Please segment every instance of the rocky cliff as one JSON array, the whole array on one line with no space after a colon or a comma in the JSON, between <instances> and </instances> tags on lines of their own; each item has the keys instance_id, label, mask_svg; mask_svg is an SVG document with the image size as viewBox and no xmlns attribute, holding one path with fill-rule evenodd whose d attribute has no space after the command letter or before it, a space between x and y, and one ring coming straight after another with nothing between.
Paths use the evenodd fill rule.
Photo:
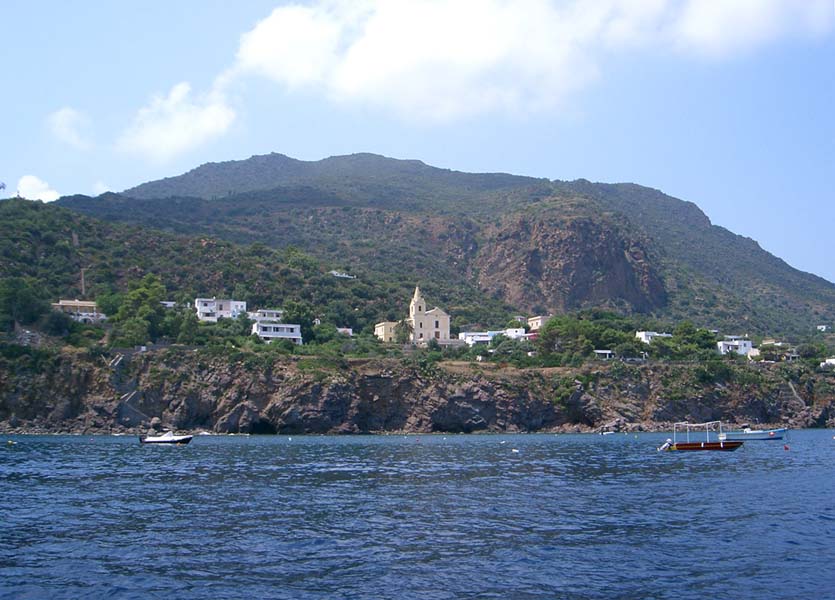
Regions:
<instances>
[{"instance_id":1,"label":"rocky cliff","mask_svg":"<svg viewBox=\"0 0 835 600\"><path fill-rule=\"evenodd\" d=\"M475 262L480 287L510 304L531 312L563 313L587 307L608 307L640 312L650 312L663 308L667 300L662 278L648 258L647 245L638 238L625 235L612 222L589 216L567 218L564 214L548 211L535 216L514 215L504 220L499 228L495 228Z\"/></svg>"},{"instance_id":2,"label":"rocky cliff","mask_svg":"<svg viewBox=\"0 0 835 600\"><path fill-rule=\"evenodd\" d=\"M129 432L163 428L238 433L503 432L623 430L659 429L676 420L781 423L799 427L835 426L835 376L805 368L774 365L757 368L741 365L716 375L702 366L597 364L574 370L563 368L520 370L476 363L427 363L409 359L332 359L264 356L242 353L231 355L181 349L132 355L92 358L84 354L59 354L50 360L5 362L0 367L0 431Z\"/></svg>"}]
</instances>

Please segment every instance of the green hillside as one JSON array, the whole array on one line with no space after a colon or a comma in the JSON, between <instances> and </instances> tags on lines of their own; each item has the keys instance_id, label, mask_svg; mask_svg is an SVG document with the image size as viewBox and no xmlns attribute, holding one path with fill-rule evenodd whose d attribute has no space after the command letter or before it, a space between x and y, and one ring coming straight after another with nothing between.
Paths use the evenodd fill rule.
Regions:
<instances>
[{"instance_id":1,"label":"green hillside","mask_svg":"<svg viewBox=\"0 0 835 600\"><path fill-rule=\"evenodd\" d=\"M273 153L240 161L204 165L184 175L144 184L122 194L63 198L57 204L102 219L152 227L178 234L214 236L240 244L262 243L278 250L292 245L336 268L359 272L375 282L418 281L443 302L463 295L467 302L484 305L507 304L521 312L561 312L601 307L677 321L688 319L700 325L732 333L805 335L819 323L835 323L835 284L794 269L753 242L714 225L696 205L635 184L597 184L586 181L559 182L502 174L467 174L368 154L350 155L306 163Z\"/></svg>"},{"instance_id":2,"label":"green hillside","mask_svg":"<svg viewBox=\"0 0 835 600\"><path fill-rule=\"evenodd\" d=\"M24 277L36 283L48 298L81 298L81 268L85 269L87 298L125 289L148 273L158 274L174 300L192 301L195 296L233 296L258 307L281 307L288 299L312 304L318 316L329 323L369 331L378 320L403 317L416 282L421 283L429 300L455 309L458 326L467 322L502 323L511 309L497 301L485 301L478 290L469 286L439 286L394 276L382 279L362 268L351 270L357 279L336 278L328 272L343 265L325 263L293 247L274 249L261 244L240 245L213 237L177 235L144 227L115 224L88 217L52 204L12 199L0 201L0 277Z\"/></svg>"}]
</instances>

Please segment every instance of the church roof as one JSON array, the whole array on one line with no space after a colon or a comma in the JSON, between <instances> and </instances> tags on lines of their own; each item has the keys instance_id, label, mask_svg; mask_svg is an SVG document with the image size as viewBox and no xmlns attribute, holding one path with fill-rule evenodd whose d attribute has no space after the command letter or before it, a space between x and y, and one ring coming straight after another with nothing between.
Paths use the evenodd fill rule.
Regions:
<instances>
[{"instance_id":1,"label":"church roof","mask_svg":"<svg viewBox=\"0 0 835 600\"><path fill-rule=\"evenodd\" d=\"M434 309L427 311L426 312L427 315L432 314L440 315L449 316L448 313L447 313L438 307L435 307Z\"/></svg>"}]
</instances>

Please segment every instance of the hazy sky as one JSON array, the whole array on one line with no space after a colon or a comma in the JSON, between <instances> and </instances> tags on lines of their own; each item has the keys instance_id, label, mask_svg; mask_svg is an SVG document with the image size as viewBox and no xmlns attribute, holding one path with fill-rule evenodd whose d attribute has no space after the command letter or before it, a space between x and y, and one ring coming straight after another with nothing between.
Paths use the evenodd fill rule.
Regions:
<instances>
[{"instance_id":1,"label":"hazy sky","mask_svg":"<svg viewBox=\"0 0 835 600\"><path fill-rule=\"evenodd\" d=\"M83 1L6 0L0 4L3 42L0 52L2 135L0 176L9 193L48 200L70 193L96 194L183 172L205 162L244 158L273 151L308 160L361 151L422 160L436 166L471 171L501 171L559 179L636 182L697 203L715 223L752 238L794 266L835 281L835 191L835 8L832 0L384 0L288 2L199 0Z\"/></svg>"}]
</instances>

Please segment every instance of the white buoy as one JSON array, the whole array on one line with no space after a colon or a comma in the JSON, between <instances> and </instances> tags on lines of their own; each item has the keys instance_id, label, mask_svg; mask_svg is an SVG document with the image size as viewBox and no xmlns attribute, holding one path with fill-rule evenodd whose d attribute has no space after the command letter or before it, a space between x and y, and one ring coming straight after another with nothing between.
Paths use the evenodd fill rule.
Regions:
<instances>
[{"instance_id":1,"label":"white buoy","mask_svg":"<svg viewBox=\"0 0 835 600\"><path fill-rule=\"evenodd\" d=\"M519 453L519 450L515 448L511 449L512 453Z\"/></svg>"}]
</instances>

